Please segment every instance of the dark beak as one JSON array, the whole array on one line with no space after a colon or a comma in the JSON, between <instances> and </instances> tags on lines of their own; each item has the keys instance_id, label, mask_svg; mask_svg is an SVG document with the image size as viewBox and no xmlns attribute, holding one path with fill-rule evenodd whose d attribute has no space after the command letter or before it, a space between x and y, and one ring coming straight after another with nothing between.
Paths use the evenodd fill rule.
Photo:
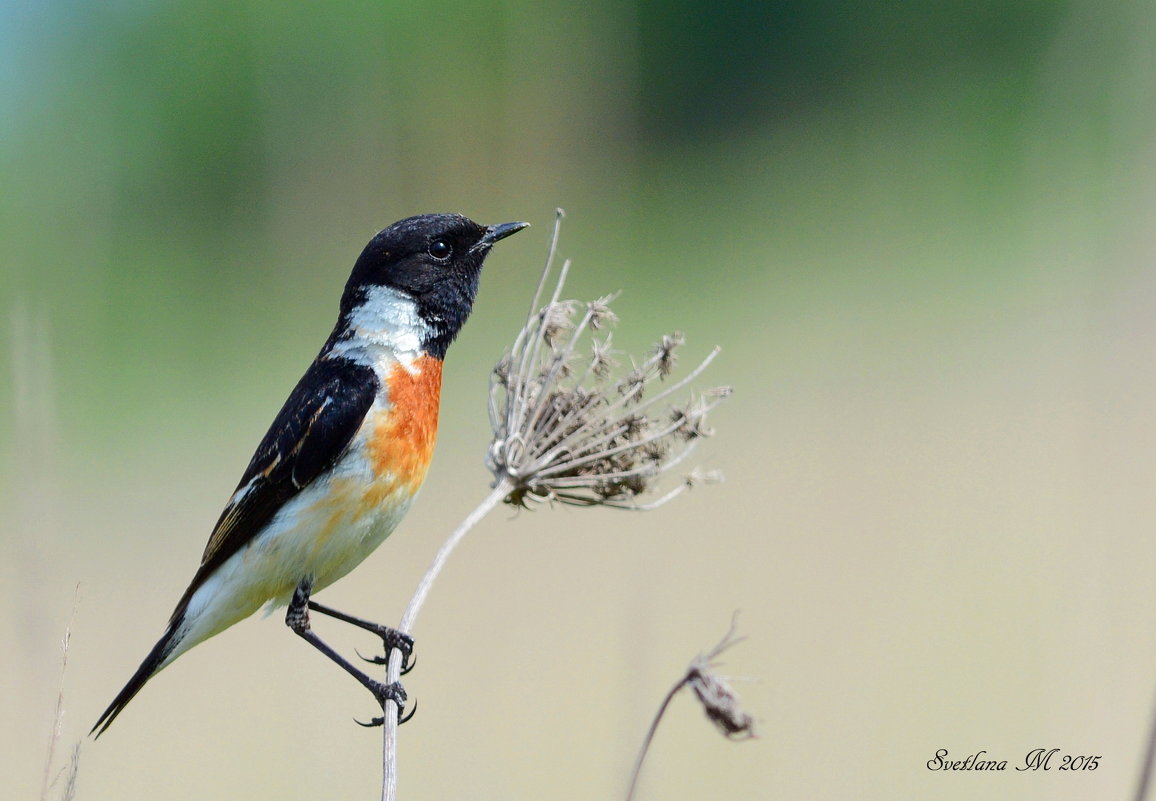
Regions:
<instances>
[{"instance_id":1,"label":"dark beak","mask_svg":"<svg viewBox=\"0 0 1156 801\"><path fill-rule=\"evenodd\" d=\"M491 248L494 243L511 235L529 226L528 222L510 222L489 226L481 240L471 250L486 249Z\"/></svg>"}]
</instances>

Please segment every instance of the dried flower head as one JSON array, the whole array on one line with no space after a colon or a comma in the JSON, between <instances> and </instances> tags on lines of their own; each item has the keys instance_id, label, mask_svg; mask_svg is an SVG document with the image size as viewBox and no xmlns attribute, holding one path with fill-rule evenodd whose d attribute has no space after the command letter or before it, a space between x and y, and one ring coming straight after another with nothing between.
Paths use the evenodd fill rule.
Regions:
<instances>
[{"instance_id":1,"label":"dried flower head","mask_svg":"<svg viewBox=\"0 0 1156 801\"><path fill-rule=\"evenodd\" d=\"M707 654L698 656L691 662L686 671L664 698L645 736L632 772L627 801L632 801L636 791L642 767L661 721L675 696L685 687L690 686L703 706L708 718L730 739L743 740L757 737L754 718L740 707L737 696L725 680L714 671L717 665L711 662L729 648L746 638L736 637L737 611L732 618L730 629L720 642Z\"/></svg>"},{"instance_id":2,"label":"dried flower head","mask_svg":"<svg viewBox=\"0 0 1156 801\"><path fill-rule=\"evenodd\" d=\"M683 682L692 688L702 705L707 716L729 739L746 739L756 737L754 718L740 707L738 697L725 679L715 672L716 665L712 661L729 648L746 638L735 637L735 620L726 636L708 654L697 657L689 667Z\"/></svg>"},{"instance_id":3,"label":"dried flower head","mask_svg":"<svg viewBox=\"0 0 1156 801\"><path fill-rule=\"evenodd\" d=\"M494 436L486 460L497 482L507 482L512 488L506 502L524 507L534 500L556 500L571 504L643 509L659 506L695 484L719 479L716 473L692 472L679 486L649 504L638 504L636 497L651 489L659 476L684 461L700 438L710 435L705 416L732 391L726 386L690 394L680 406L669 400L688 386L718 354L717 347L684 378L656 392L652 386L671 375L684 340L680 333L663 336L650 355L619 376L609 330L602 338L594 334L609 328L618 320L609 306L616 296L607 296L588 303L559 299L570 262L562 265L549 302L538 308L554 260L561 216L559 210L549 256L525 325L491 374L490 415Z\"/></svg>"}]
</instances>

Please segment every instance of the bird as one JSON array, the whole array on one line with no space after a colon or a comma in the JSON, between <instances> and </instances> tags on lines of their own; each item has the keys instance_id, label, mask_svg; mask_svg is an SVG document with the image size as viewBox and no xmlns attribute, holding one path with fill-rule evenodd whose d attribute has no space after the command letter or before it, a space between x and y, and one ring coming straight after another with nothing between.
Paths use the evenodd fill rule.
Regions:
<instances>
[{"instance_id":1,"label":"bird","mask_svg":"<svg viewBox=\"0 0 1156 801\"><path fill-rule=\"evenodd\" d=\"M271 610L287 605L286 625L369 688L382 707L391 699L402 709L406 696L400 685L377 682L331 649L309 628L310 609L378 633L387 649L401 648L407 663L413 641L405 634L318 604L310 596L348 574L391 534L409 509L427 473L436 437L443 359L470 314L477 292L483 263L495 243L529 226L518 221L486 226L458 214L437 213L409 217L384 228L370 240L355 263L341 297L337 324L266 432L211 533L197 570L174 610L162 636L89 732L99 738L151 678L193 647L266 606Z\"/></svg>"}]
</instances>

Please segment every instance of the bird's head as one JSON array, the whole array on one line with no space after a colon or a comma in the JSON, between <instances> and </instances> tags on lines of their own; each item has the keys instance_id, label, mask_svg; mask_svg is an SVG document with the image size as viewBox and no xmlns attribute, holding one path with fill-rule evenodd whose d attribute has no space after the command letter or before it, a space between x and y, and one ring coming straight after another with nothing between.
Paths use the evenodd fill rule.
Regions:
<instances>
[{"instance_id":1,"label":"bird's head","mask_svg":"<svg viewBox=\"0 0 1156 801\"><path fill-rule=\"evenodd\" d=\"M482 265L494 243L526 227L529 223L515 222L483 226L459 214L426 214L401 220L380 231L367 245L356 262L342 298L341 314L351 333L359 329L375 328L375 322L393 326L413 325L420 329L422 349L440 359L467 319L477 292Z\"/></svg>"}]
</instances>

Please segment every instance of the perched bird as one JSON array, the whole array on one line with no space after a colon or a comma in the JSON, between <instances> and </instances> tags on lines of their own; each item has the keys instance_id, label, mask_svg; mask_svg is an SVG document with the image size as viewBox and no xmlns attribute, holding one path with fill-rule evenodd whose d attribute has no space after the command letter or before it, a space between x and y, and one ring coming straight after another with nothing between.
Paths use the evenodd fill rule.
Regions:
<instances>
[{"instance_id":1,"label":"perched bird","mask_svg":"<svg viewBox=\"0 0 1156 801\"><path fill-rule=\"evenodd\" d=\"M484 261L494 243L528 226L524 221L484 226L457 214L429 214L398 221L373 237L356 262L341 299L339 316L332 333L289 397L262 440L212 532L196 574L174 610L164 634L91 730L99 737L150 678L190 648L252 614L265 603L271 609L288 604L287 625L353 675L383 704L390 698L401 707L405 697L400 685L379 683L341 657L309 630L310 608L381 634L386 648L400 647L407 653L413 641L401 633L311 602L310 595L341 578L368 556L393 531L408 510L427 472L436 436L443 358L471 311Z\"/></svg>"}]
</instances>

